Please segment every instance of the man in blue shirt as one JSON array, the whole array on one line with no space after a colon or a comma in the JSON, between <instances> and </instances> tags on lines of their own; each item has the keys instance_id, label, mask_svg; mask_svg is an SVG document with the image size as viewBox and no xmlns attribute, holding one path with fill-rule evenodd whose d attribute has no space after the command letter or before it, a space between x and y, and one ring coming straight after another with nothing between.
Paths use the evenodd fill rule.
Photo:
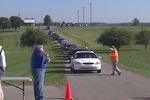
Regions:
<instances>
[{"instance_id":1,"label":"man in blue shirt","mask_svg":"<svg viewBox=\"0 0 150 100\"><path fill-rule=\"evenodd\" d=\"M37 41L34 48L31 59L31 69L33 77L34 92L35 100L43 100L44 98L43 87L44 83L44 79L46 68L46 63L51 61L50 60L50 59L48 55L44 50L43 48L43 44L42 40L38 39L40 40L37 40Z\"/></svg>"}]
</instances>

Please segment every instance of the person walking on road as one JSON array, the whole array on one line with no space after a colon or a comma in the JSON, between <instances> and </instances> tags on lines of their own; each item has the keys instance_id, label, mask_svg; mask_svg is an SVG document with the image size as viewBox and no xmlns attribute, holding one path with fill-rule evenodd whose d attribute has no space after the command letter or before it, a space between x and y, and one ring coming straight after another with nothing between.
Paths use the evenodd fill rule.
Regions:
<instances>
[{"instance_id":1,"label":"person walking on road","mask_svg":"<svg viewBox=\"0 0 150 100\"><path fill-rule=\"evenodd\" d=\"M110 60L112 64L112 71L111 75L115 75L115 71L119 74L117 75L121 75L121 71L118 67L118 52L116 48L114 47L116 46L112 46L110 49L111 51Z\"/></svg>"},{"instance_id":2,"label":"person walking on road","mask_svg":"<svg viewBox=\"0 0 150 100\"><path fill-rule=\"evenodd\" d=\"M44 100L44 94L43 90L44 84L44 79L46 68L46 63L49 62L50 62L50 57L49 59L48 53L45 52L43 48L43 44L42 40L38 39L40 40L37 40L37 41L34 48L31 59L31 70L33 77L34 94L35 100Z\"/></svg>"},{"instance_id":3,"label":"person walking on road","mask_svg":"<svg viewBox=\"0 0 150 100\"><path fill-rule=\"evenodd\" d=\"M0 100L4 100L4 94L2 88L1 81L1 77L4 71L5 71L6 65L5 53L1 45L0 48Z\"/></svg>"}]
</instances>

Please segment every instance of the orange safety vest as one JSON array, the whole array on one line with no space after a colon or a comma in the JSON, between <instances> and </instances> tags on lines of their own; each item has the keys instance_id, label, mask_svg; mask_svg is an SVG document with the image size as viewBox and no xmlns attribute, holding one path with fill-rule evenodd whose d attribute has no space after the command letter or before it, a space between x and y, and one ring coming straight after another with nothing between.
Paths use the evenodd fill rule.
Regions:
<instances>
[{"instance_id":1,"label":"orange safety vest","mask_svg":"<svg viewBox=\"0 0 150 100\"><path fill-rule=\"evenodd\" d=\"M113 51L110 56L110 61L118 61L118 53L117 49L114 49L114 53Z\"/></svg>"}]
</instances>

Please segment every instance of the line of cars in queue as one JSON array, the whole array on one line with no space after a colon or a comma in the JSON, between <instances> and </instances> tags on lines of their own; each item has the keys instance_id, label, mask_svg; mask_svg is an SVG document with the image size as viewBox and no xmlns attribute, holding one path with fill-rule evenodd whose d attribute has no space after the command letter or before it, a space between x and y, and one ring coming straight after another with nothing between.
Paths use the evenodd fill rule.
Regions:
<instances>
[{"instance_id":1,"label":"line of cars in queue","mask_svg":"<svg viewBox=\"0 0 150 100\"><path fill-rule=\"evenodd\" d=\"M97 56L95 52L90 50L87 48L83 48L79 47L72 43L66 40L61 36L59 35L60 34L53 31L49 31L48 36L52 38L55 41L57 41L61 48L67 52L69 59L69 60L71 64L71 70L74 74L75 73L78 71L84 71L82 70L87 71L85 70L90 71L97 71L97 73L101 73L101 68L102 70L101 63L101 57Z\"/></svg>"}]
</instances>

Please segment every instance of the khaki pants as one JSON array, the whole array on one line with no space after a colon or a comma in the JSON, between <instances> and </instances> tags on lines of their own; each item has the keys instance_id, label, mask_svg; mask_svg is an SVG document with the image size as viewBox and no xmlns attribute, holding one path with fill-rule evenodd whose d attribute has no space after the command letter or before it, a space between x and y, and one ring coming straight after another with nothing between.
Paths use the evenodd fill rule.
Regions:
<instances>
[{"instance_id":1,"label":"khaki pants","mask_svg":"<svg viewBox=\"0 0 150 100\"><path fill-rule=\"evenodd\" d=\"M4 100L4 96L1 84L1 79L0 81L0 100Z\"/></svg>"},{"instance_id":2,"label":"khaki pants","mask_svg":"<svg viewBox=\"0 0 150 100\"><path fill-rule=\"evenodd\" d=\"M115 70L118 74L121 72L117 65L117 61L112 61L112 67L113 71L112 74L115 74Z\"/></svg>"}]
</instances>

